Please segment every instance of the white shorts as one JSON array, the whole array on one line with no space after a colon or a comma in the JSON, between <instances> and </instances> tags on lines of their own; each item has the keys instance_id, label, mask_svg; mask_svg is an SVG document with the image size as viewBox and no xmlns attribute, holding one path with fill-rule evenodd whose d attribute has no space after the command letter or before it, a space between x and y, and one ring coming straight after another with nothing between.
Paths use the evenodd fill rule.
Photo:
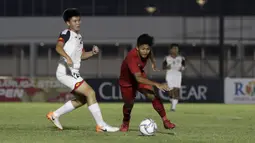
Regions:
<instances>
[{"instance_id":1,"label":"white shorts","mask_svg":"<svg viewBox=\"0 0 255 143\"><path fill-rule=\"evenodd\" d=\"M71 91L77 88L81 85L82 82L84 82L83 78L80 76L76 78L74 76L73 77L69 68L64 65L60 63L57 68L56 75L57 79L63 84L69 88L70 90Z\"/></svg>"},{"instance_id":2,"label":"white shorts","mask_svg":"<svg viewBox=\"0 0 255 143\"><path fill-rule=\"evenodd\" d=\"M172 89L173 88L181 88L182 76L183 75L176 75L168 74L166 75L166 79L168 86L168 87Z\"/></svg>"}]
</instances>

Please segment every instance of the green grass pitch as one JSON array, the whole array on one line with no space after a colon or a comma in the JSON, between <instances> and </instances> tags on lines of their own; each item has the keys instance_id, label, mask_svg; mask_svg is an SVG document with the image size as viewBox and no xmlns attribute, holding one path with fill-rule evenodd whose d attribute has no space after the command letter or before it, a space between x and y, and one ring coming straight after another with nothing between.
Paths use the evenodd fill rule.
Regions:
<instances>
[{"instance_id":1,"label":"green grass pitch","mask_svg":"<svg viewBox=\"0 0 255 143\"><path fill-rule=\"evenodd\" d=\"M0 112L1 116L0 121L0 143L51 143L49 142L59 143L65 142L66 143L79 143L83 142L88 143L157 143L213 143L211 142L220 143L224 142L235 143L251 143L255 141L255 110L254 105L235 105L213 104L178 104L177 108L177 112L170 112L167 110L167 116L178 126L173 130L165 130L159 117L150 104L135 104L132 114L130 129L130 131L126 133L119 132L115 133L95 133L95 123L86 107L82 107L74 112L62 116L60 120L65 130L60 131L55 128L52 123L47 120L45 116L47 112L55 109L63 104L33 103L0 103ZM105 121L112 125L117 126L121 125L122 113L122 104L116 104L108 103L106 104L100 104ZM155 136L139 136L138 125L145 118L151 118L155 120L159 129ZM169 104L165 104L166 110L169 109Z\"/></svg>"}]
</instances>

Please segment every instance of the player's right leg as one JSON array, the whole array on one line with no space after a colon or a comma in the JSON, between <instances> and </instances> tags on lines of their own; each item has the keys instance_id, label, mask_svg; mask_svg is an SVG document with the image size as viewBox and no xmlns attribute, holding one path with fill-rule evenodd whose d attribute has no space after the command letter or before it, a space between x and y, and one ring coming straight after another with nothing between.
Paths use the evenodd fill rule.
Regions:
<instances>
[{"instance_id":1,"label":"player's right leg","mask_svg":"<svg viewBox=\"0 0 255 143\"><path fill-rule=\"evenodd\" d=\"M131 112L133 107L136 94L136 89L132 87L124 87L120 86L122 97L124 102L123 109L123 119L122 124L120 128L120 131L125 132L127 132L129 129L129 125L131 117Z\"/></svg>"}]
</instances>

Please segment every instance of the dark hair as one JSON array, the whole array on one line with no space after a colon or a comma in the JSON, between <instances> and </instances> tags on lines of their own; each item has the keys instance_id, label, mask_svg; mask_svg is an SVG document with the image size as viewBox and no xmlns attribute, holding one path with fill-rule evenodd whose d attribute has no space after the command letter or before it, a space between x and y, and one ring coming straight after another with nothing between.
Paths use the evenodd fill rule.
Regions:
<instances>
[{"instance_id":1,"label":"dark hair","mask_svg":"<svg viewBox=\"0 0 255 143\"><path fill-rule=\"evenodd\" d=\"M65 22L69 21L72 17L77 17L75 16L79 17L81 15L78 9L74 8L70 8L66 9L63 13L63 18Z\"/></svg>"},{"instance_id":2,"label":"dark hair","mask_svg":"<svg viewBox=\"0 0 255 143\"><path fill-rule=\"evenodd\" d=\"M154 43L154 38L151 36L147 34L144 34L140 35L137 39L137 45L138 47L142 45L147 44L150 46L152 46Z\"/></svg>"},{"instance_id":3,"label":"dark hair","mask_svg":"<svg viewBox=\"0 0 255 143\"><path fill-rule=\"evenodd\" d=\"M175 47L177 47L177 52L179 55L179 45L175 43L174 43L170 45L169 52L171 52L171 50Z\"/></svg>"},{"instance_id":4,"label":"dark hair","mask_svg":"<svg viewBox=\"0 0 255 143\"><path fill-rule=\"evenodd\" d=\"M170 49L173 49L171 48L175 47L179 48L179 45L175 43L174 43L170 45Z\"/></svg>"}]
</instances>

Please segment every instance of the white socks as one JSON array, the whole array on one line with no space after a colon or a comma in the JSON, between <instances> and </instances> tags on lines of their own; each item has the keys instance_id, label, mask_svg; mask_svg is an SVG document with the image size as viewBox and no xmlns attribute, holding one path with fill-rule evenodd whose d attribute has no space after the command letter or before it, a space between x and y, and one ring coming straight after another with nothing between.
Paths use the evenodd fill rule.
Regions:
<instances>
[{"instance_id":1,"label":"white socks","mask_svg":"<svg viewBox=\"0 0 255 143\"><path fill-rule=\"evenodd\" d=\"M93 104L89 106L88 107L88 108L95 120L97 125L102 126L106 125L105 124L105 122L103 120L100 108L98 104L99 103L94 103L96 104Z\"/></svg>"},{"instance_id":2,"label":"white socks","mask_svg":"<svg viewBox=\"0 0 255 143\"><path fill-rule=\"evenodd\" d=\"M175 109L177 104L178 104L178 100L177 99L173 99L171 100L172 104L172 109Z\"/></svg>"},{"instance_id":3,"label":"white socks","mask_svg":"<svg viewBox=\"0 0 255 143\"><path fill-rule=\"evenodd\" d=\"M54 115L58 117L69 112L70 112L75 109L74 106L73 106L71 101L66 102L63 106L62 106L55 111L54 114Z\"/></svg>"},{"instance_id":4,"label":"white socks","mask_svg":"<svg viewBox=\"0 0 255 143\"><path fill-rule=\"evenodd\" d=\"M99 103L94 103L96 104L93 104L89 106L88 107L88 108L95 120L97 125L102 126L106 125L105 124L105 122L103 120L100 108L98 104ZM76 108L73 106L71 101L66 102L63 106L62 106L55 111L54 110L54 115L58 117L60 117L62 115L72 111Z\"/></svg>"}]
</instances>

